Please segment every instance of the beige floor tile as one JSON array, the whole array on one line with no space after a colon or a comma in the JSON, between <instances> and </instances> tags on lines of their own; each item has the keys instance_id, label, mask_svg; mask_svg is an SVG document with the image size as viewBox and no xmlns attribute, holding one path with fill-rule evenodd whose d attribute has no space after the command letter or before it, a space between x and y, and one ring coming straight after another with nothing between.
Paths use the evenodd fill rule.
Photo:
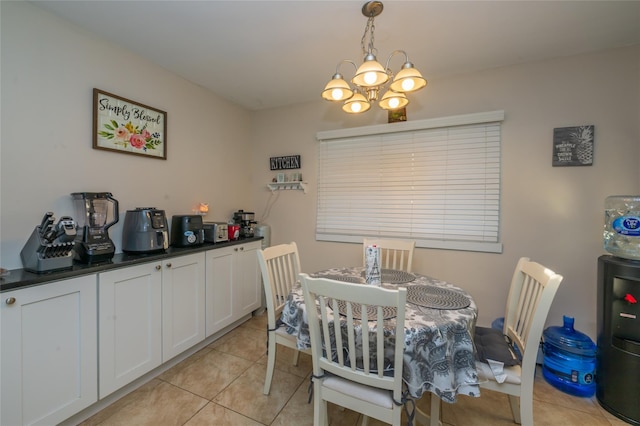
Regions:
<instances>
[{"instance_id":1,"label":"beige floor tile","mask_svg":"<svg viewBox=\"0 0 640 426\"><path fill-rule=\"evenodd\" d=\"M275 370L269 396L262 394L266 369L264 365L255 364L242 374L212 401L264 424L270 424L305 379L291 374Z\"/></svg>"},{"instance_id":2,"label":"beige floor tile","mask_svg":"<svg viewBox=\"0 0 640 426\"><path fill-rule=\"evenodd\" d=\"M294 350L290 348L280 345L276 345L276 361L275 368L301 377L306 377L312 372L312 359L310 355L305 353L300 353L297 366L293 365ZM265 353L257 362L257 363L266 365L268 360L268 355Z\"/></svg>"},{"instance_id":3,"label":"beige floor tile","mask_svg":"<svg viewBox=\"0 0 640 426\"><path fill-rule=\"evenodd\" d=\"M161 375L161 379L204 398L211 400L253 364L251 361L213 349L212 349L192 362L186 363L180 368L182 363Z\"/></svg>"},{"instance_id":4,"label":"beige floor tile","mask_svg":"<svg viewBox=\"0 0 640 426\"><path fill-rule=\"evenodd\" d=\"M197 426L201 425L240 426L304 426L313 424L313 405L307 403L311 357L301 353L298 368L292 365L293 350L278 346L276 366L270 396L262 395L266 367L266 315L255 317L135 391L117 401L82 424L83 426L106 425L180 425ZM580 398L559 391L545 381L538 367L534 389L534 426L622 426L628 424L605 411L594 398ZM480 398L459 396L456 404L442 403L441 420L444 426L515 426L506 395L482 389ZM329 404L330 426L356 426L361 424L361 414ZM429 392L417 404L429 413L430 397ZM369 426L383 426L381 422L369 418Z\"/></svg>"},{"instance_id":5,"label":"beige floor tile","mask_svg":"<svg viewBox=\"0 0 640 426\"><path fill-rule=\"evenodd\" d=\"M267 336L266 329L262 331L251 327L238 327L217 341L208 346L219 351L240 357L254 362L261 358L266 353L267 343Z\"/></svg>"},{"instance_id":6,"label":"beige floor tile","mask_svg":"<svg viewBox=\"0 0 640 426\"><path fill-rule=\"evenodd\" d=\"M308 404L308 378L301 383L291 399L286 404L270 426L288 426L293 424L301 426L309 426L313 425L313 404Z\"/></svg>"},{"instance_id":7,"label":"beige floor tile","mask_svg":"<svg viewBox=\"0 0 640 426\"><path fill-rule=\"evenodd\" d=\"M534 401L541 401L550 403L579 410L589 414L601 416L599 405L595 397L586 398L574 396L564 392L554 387L545 380L540 366L537 366L534 388Z\"/></svg>"},{"instance_id":8,"label":"beige floor tile","mask_svg":"<svg viewBox=\"0 0 640 426\"><path fill-rule=\"evenodd\" d=\"M463 395L458 396L456 403L452 404L443 402L441 406L441 420L445 423L458 426L474 425L475 426L499 426L508 425L513 426L514 423L507 396L499 393L489 391L483 389L481 392L481 397L474 397ZM429 412L428 403L426 412Z\"/></svg>"},{"instance_id":9,"label":"beige floor tile","mask_svg":"<svg viewBox=\"0 0 640 426\"><path fill-rule=\"evenodd\" d=\"M175 374L176 371L179 371L196 362L203 357L213 349L205 347L189 357L185 359L176 365L172 367L157 377L163 380L168 376Z\"/></svg>"},{"instance_id":10,"label":"beige floor tile","mask_svg":"<svg viewBox=\"0 0 640 426\"><path fill-rule=\"evenodd\" d=\"M541 374L537 374L534 389L534 419L535 425L592 426L609 426L609 422L601 412L594 398L580 398L565 393L555 388L546 382ZM514 423L507 396L498 392L482 389L480 398L460 396L455 404L442 403L442 415L441 419L445 424L461 426L466 425L514 425ZM427 414L429 410L429 397L427 396L417 403Z\"/></svg>"},{"instance_id":11,"label":"beige floor tile","mask_svg":"<svg viewBox=\"0 0 640 426\"><path fill-rule=\"evenodd\" d=\"M262 314L254 315L251 319L246 322L242 324L242 327L248 327L253 328L266 333L268 326L268 318L265 310Z\"/></svg>"},{"instance_id":12,"label":"beige floor tile","mask_svg":"<svg viewBox=\"0 0 640 426\"><path fill-rule=\"evenodd\" d=\"M95 425L105 426L116 425L134 425L138 426L149 425L183 425L196 413L207 404L207 400L158 379L154 379L116 402L85 422L82 426Z\"/></svg>"},{"instance_id":13,"label":"beige floor tile","mask_svg":"<svg viewBox=\"0 0 640 426\"><path fill-rule=\"evenodd\" d=\"M610 426L610 422L605 417L599 413L593 414L570 408L566 406L544 402L534 401L534 422L536 426L554 426L558 425L571 426L582 426L586 425L593 426Z\"/></svg>"},{"instance_id":14,"label":"beige floor tile","mask_svg":"<svg viewBox=\"0 0 640 426\"><path fill-rule=\"evenodd\" d=\"M233 411L214 403L209 403L203 408L192 418L184 426L209 426L213 425L218 426L262 426L262 424L255 421Z\"/></svg>"}]
</instances>

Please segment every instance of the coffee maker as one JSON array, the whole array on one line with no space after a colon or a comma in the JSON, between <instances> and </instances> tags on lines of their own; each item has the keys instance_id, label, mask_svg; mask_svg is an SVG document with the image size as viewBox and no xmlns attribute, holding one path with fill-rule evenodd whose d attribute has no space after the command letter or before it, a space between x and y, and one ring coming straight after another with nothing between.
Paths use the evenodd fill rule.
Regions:
<instances>
[{"instance_id":1,"label":"coffee maker","mask_svg":"<svg viewBox=\"0 0 640 426\"><path fill-rule=\"evenodd\" d=\"M115 253L115 246L108 234L108 228L119 221L118 201L113 198L111 192L80 192L71 194L75 202L77 223L79 232L75 246L76 259L85 263L97 263L111 260Z\"/></svg>"},{"instance_id":2,"label":"coffee maker","mask_svg":"<svg viewBox=\"0 0 640 426\"><path fill-rule=\"evenodd\" d=\"M234 223L240 225L240 238L253 238L255 234L254 230L257 223L254 219L256 215L252 212L244 212L243 210L239 210L235 212L233 217Z\"/></svg>"}]
</instances>

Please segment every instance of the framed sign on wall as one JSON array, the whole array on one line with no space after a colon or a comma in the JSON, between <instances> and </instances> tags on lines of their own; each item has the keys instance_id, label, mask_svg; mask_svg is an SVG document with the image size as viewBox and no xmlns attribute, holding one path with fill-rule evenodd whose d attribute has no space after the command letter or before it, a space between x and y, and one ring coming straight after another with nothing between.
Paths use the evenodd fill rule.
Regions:
<instances>
[{"instance_id":1,"label":"framed sign on wall","mask_svg":"<svg viewBox=\"0 0 640 426\"><path fill-rule=\"evenodd\" d=\"M290 156L270 157L269 163L270 165L270 170L282 170L297 169L301 168L301 155L288 155Z\"/></svg>"},{"instance_id":2,"label":"framed sign on wall","mask_svg":"<svg viewBox=\"0 0 640 426\"><path fill-rule=\"evenodd\" d=\"M583 126L554 128L553 141L553 155L552 166L588 166L593 164L594 138L594 125L585 125Z\"/></svg>"},{"instance_id":3,"label":"framed sign on wall","mask_svg":"<svg viewBox=\"0 0 640 426\"><path fill-rule=\"evenodd\" d=\"M94 88L93 93L93 148L167 160L167 142L166 138L167 126L167 113L158 109Z\"/></svg>"}]
</instances>

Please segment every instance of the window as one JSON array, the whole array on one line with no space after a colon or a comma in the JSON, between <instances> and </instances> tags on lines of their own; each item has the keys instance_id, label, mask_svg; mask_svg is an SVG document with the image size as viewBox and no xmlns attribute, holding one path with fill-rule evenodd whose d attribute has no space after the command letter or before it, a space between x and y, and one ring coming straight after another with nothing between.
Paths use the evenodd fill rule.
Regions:
<instances>
[{"instance_id":1,"label":"window","mask_svg":"<svg viewBox=\"0 0 640 426\"><path fill-rule=\"evenodd\" d=\"M361 242L363 236L414 239L418 247L493 252L502 252L502 245L499 240L500 208L500 156L501 122L504 118L504 111L492 112L323 132L316 134L320 140L316 240L351 242Z\"/></svg>"}]
</instances>

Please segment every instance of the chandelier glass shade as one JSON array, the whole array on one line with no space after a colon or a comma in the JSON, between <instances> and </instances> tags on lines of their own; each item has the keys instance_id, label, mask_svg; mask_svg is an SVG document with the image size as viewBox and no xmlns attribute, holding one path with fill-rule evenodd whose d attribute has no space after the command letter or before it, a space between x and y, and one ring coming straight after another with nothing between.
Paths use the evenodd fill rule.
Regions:
<instances>
[{"instance_id":1,"label":"chandelier glass shade","mask_svg":"<svg viewBox=\"0 0 640 426\"><path fill-rule=\"evenodd\" d=\"M405 107L409 102L409 101L405 94L401 92L395 92L391 90L388 90L379 101L379 106L384 109L389 110L393 110Z\"/></svg>"},{"instance_id":2,"label":"chandelier glass shade","mask_svg":"<svg viewBox=\"0 0 640 426\"><path fill-rule=\"evenodd\" d=\"M360 93L356 92L353 96L346 100L342 108L345 112L354 114L364 112L370 109L371 105L365 96Z\"/></svg>"},{"instance_id":3,"label":"chandelier glass shade","mask_svg":"<svg viewBox=\"0 0 640 426\"><path fill-rule=\"evenodd\" d=\"M322 93L322 97L327 100L332 101L342 101L348 99L352 97L354 93L353 91L339 73L336 73L326 86Z\"/></svg>"},{"instance_id":4,"label":"chandelier glass shade","mask_svg":"<svg viewBox=\"0 0 640 426\"><path fill-rule=\"evenodd\" d=\"M390 54L384 67L376 60L374 42L374 19L382 12L383 6L380 1L369 1L363 5L362 12L368 19L361 43L364 59L362 64L358 67L355 62L346 59L339 62L335 73L322 92L323 99L335 102L344 102L342 109L349 113L357 113L364 112L370 109L371 103L377 101L380 93L384 90L387 83L391 82L378 104L382 109L391 110L402 108L410 102L405 94L419 90L427 85L427 81L409 60L407 53L402 50L396 50ZM355 70L355 74L351 81L353 88L344 79L339 70L343 63L351 63ZM405 58L402 68L394 75L389 66L390 59L397 54L404 54Z\"/></svg>"}]
</instances>

